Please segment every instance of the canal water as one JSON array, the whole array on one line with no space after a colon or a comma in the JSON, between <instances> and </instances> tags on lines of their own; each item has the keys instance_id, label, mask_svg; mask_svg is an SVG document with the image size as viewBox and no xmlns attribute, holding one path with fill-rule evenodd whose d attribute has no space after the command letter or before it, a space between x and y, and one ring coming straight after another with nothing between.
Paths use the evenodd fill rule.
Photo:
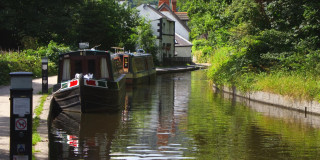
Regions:
<instances>
[{"instance_id":1,"label":"canal water","mask_svg":"<svg viewBox=\"0 0 320 160\"><path fill-rule=\"evenodd\" d=\"M204 70L189 72L172 74L158 75L155 84L141 85L133 87L127 87L126 103L124 111L112 114L104 113L86 114L68 113L55 113L51 115L49 127L49 153L50 159L205 159L282 159L320 159L320 116L311 115L276 107L261 104L214 92L206 79Z\"/></svg>"}]
</instances>

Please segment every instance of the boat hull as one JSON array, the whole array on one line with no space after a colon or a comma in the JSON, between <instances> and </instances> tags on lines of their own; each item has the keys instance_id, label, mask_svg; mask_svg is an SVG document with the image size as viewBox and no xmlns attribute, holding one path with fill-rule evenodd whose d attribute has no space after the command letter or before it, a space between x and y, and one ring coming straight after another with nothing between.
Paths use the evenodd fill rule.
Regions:
<instances>
[{"instance_id":1,"label":"boat hull","mask_svg":"<svg viewBox=\"0 0 320 160\"><path fill-rule=\"evenodd\" d=\"M85 80L81 79L79 80L80 84L76 86L54 92L53 96L58 105L59 108L64 111L79 112L79 113L102 112L100 111L114 112L118 111L122 109L124 103L125 93L125 80L124 75L117 80L119 81L110 82L106 82L108 87L98 87L84 84Z\"/></svg>"},{"instance_id":2,"label":"boat hull","mask_svg":"<svg viewBox=\"0 0 320 160\"><path fill-rule=\"evenodd\" d=\"M150 71L149 71L137 73L127 73L126 76L126 84L131 85L146 83L151 83L155 81L156 77L156 71L154 70Z\"/></svg>"}]
</instances>

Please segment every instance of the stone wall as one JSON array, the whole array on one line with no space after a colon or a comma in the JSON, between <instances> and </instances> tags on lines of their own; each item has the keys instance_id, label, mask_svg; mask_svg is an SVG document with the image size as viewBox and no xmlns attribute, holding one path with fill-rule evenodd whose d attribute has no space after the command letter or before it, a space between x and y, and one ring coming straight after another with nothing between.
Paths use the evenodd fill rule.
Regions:
<instances>
[{"instance_id":1,"label":"stone wall","mask_svg":"<svg viewBox=\"0 0 320 160\"><path fill-rule=\"evenodd\" d=\"M269 93L267 92L257 91L253 92L245 93L239 91L234 87L228 88L230 87L224 87L218 88L217 86L213 86L213 89L217 92L221 91L219 92L227 93L235 97L241 97L246 99L250 102L257 102L280 107L284 107L288 109L293 110L299 111L307 113L319 114L320 116L320 103L316 101L310 101L293 99L293 98L276 94Z\"/></svg>"}]
</instances>

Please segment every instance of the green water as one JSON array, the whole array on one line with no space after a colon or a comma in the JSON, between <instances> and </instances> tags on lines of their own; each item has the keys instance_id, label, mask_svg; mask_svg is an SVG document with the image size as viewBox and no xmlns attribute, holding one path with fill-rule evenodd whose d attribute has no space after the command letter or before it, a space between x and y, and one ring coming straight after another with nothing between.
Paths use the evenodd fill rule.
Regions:
<instances>
[{"instance_id":1,"label":"green water","mask_svg":"<svg viewBox=\"0 0 320 160\"><path fill-rule=\"evenodd\" d=\"M276 107L256 104L245 105L225 95L214 93L205 77L204 70L190 72L161 75L157 75L157 80L154 84L131 87L127 87L126 105L124 110L116 114L101 113L97 114L89 114L61 113L53 120L49 137L51 159L205 159L290 159L320 159L320 124L320 116L309 115Z\"/></svg>"}]
</instances>

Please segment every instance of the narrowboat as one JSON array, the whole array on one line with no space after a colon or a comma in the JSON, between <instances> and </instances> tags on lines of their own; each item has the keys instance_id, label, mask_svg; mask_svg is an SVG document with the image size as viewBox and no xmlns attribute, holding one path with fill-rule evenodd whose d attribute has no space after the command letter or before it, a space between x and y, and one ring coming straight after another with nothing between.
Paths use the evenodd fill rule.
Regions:
<instances>
[{"instance_id":1,"label":"narrowboat","mask_svg":"<svg viewBox=\"0 0 320 160\"><path fill-rule=\"evenodd\" d=\"M111 111L115 111L120 110L123 105L125 96L125 74L123 74L121 63L119 55L111 54L107 51L91 50L80 50L59 55L58 78L58 83L53 88L53 96L56 103L57 103L61 110L66 111L70 111L84 113L90 112Z\"/></svg>"},{"instance_id":2,"label":"narrowboat","mask_svg":"<svg viewBox=\"0 0 320 160\"><path fill-rule=\"evenodd\" d=\"M155 80L156 74L156 70L153 62L153 58L151 54L141 53L127 53L123 54L119 54L122 63L123 69L124 74L126 74L126 83L129 84L139 84L147 82L151 82Z\"/></svg>"}]
</instances>

